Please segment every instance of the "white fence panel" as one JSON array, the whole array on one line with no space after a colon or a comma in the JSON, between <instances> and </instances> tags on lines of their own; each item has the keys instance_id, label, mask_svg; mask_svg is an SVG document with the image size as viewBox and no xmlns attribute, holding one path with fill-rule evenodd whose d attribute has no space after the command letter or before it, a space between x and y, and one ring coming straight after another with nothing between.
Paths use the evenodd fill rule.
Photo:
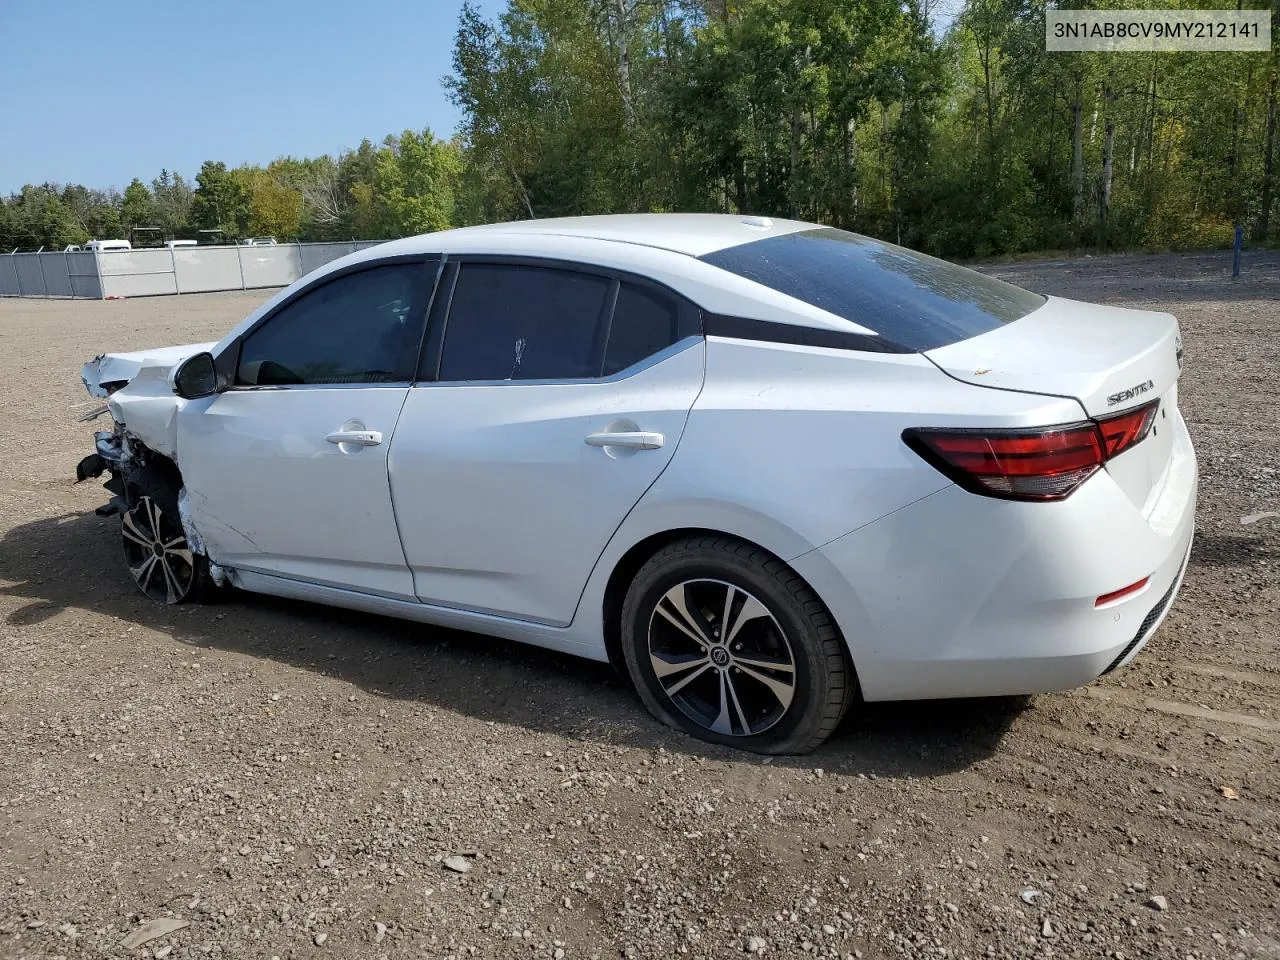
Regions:
<instances>
[{"instance_id":1,"label":"white fence panel","mask_svg":"<svg viewBox=\"0 0 1280 960\"><path fill-rule=\"evenodd\" d=\"M178 292L170 251L161 249L107 251L98 253L98 260L104 297L130 297L173 294Z\"/></svg>"},{"instance_id":2,"label":"white fence panel","mask_svg":"<svg viewBox=\"0 0 1280 960\"><path fill-rule=\"evenodd\" d=\"M178 293L174 274L169 272L103 275L101 279L103 295L106 298L169 295Z\"/></svg>"},{"instance_id":3,"label":"white fence panel","mask_svg":"<svg viewBox=\"0 0 1280 960\"><path fill-rule=\"evenodd\" d=\"M267 246L210 246L120 251L45 252L0 255L0 296L101 298L146 296L285 286L336 259L379 244L384 241L351 241Z\"/></svg>"},{"instance_id":4,"label":"white fence panel","mask_svg":"<svg viewBox=\"0 0 1280 960\"><path fill-rule=\"evenodd\" d=\"M127 275L146 274L173 273L173 262L169 251L164 249L140 249L134 250L104 251L99 253L100 272L103 277Z\"/></svg>"},{"instance_id":5,"label":"white fence panel","mask_svg":"<svg viewBox=\"0 0 1280 960\"><path fill-rule=\"evenodd\" d=\"M242 283L237 248L228 246L183 248L173 250L173 262L178 293L189 293L241 289Z\"/></svg>"},{"instance_id":6,"label":"white fence panel","mask_svg":"<svg viewBox=\"0 0 1280 960\"><path fill-rule=\"evenodd\" d=\"M302 276L301 260L298 247L294 245L279 245L275 246L243 246L238 248L245 289L264 287L287 286Z\"/></svg>"}]
</instances>

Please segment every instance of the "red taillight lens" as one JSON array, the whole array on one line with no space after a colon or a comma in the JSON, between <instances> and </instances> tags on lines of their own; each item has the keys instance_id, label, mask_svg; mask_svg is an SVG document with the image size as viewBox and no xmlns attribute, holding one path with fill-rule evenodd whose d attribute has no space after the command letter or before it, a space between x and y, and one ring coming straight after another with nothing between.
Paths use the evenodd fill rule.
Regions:
<instances>
[{"instance_id":1,"label":"red taillight lens","mask_svg":"<svg viewBox=\"0 0 1280 960\"><path fill-rule=\"evenodd\" d=\"M1159 405L1159 401L1154 401L1139 408L1098 420L1098 427L1102 434L1107 459L1114 457L1145 438L1155 418Z\"/></svg>"},{"instance_id":2,"label":"red taillight lens","mask_svg":"<svg viewBox=\"0 0 1280 960\"><path fill-rule=\"evenodd\" d=\"M1151 426L1159 400L1140 408L1100 420L1024 430L940 429L910 429L903 432L903 440L922 457L965 489L992 496L1026 500L1062 500L1110 459L1144 439Z\"/></svg>"}]
</instances>

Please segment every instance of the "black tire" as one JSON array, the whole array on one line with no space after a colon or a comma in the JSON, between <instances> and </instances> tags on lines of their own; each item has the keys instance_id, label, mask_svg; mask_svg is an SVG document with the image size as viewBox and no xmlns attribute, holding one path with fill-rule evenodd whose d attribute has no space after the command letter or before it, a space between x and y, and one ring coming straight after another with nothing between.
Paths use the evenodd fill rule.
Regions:
<instances>
[{"instance_id":1,"label":"black tire","mask_svg":"<svg viewBox=\"0 0 1280 960\"><path fill-rule=\"evenodd\" d=\"M700 739L765 754L806 754L824 741L838 725L856 695L856 676L842 641L824 604L795 572L769 552L726 536L701 536L677 541L662 548L641 567L628 589L621 613L622 647L629 674L645 706L658 720Z\"/></svg>"},{"instance_id":2,"label":"black tire","mask_svg":"<svg viewBox=\"0 0 1280 960\"><path fill-rule=\"evenodd\" d=\"M181 487L175 472L152 467L144 467L130 473L126 487L126 507L121 516L121 536L127 569L136 585L149 599L166 604L217 602L222 592L212 577L206 557L191 550L179 517L178 500ZM152 558L141 539L161 543Z\"/></svg>"}]
</instances>

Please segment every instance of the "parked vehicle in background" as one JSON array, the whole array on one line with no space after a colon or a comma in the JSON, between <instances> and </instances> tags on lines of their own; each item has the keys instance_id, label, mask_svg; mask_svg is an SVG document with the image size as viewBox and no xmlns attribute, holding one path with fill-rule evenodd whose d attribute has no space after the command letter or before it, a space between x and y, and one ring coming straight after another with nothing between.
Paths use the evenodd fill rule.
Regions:
<instances>
[{"instance_id":1,"label":"parked vehicle in background","mask_svg":"<svg viewBox=\"0 0 1280 960\"><path fill-rule=\"evenodd\" d=\"M109 472L128 570L140 589L159 603L202 599L224 585L488 633L620 665L656 718L704 739L768 753L805 752L826 738L852 702L1037 693L1084 685L1134 658L1167 614L1190 556L1197 486L1196 458L1177 401L1183 348L1174 316L1047 297L891 244L802 222L710 215L639 215L538 220L452 230L383 244L328 263L270 299L218 342L96 357L81 375L115 420L77 470L78 479Z\"/></svg>"},{"instance_id":2,"label":"parked vehicle in background","mask_svg":"<svg viewBox=\"0 0 1280 960\"><path fill-rule=\"evenodd\" d=\"M254 237L243 240L242 244L247 246L268 245L278 245L278 241L273 237Z\"/></svg>"},{"instance_id":3,"label":"parked vehicle in background","mask_svg":"<svg viewBox=\"0 0 1280 960\"><path fill-rule=\"evenodd\" d=\"M161 248L164 243L164 230L157 226L134 226L130 228L130 241L135 249L152 249Z\"/></svg>"},{"instance_id":4,"label":"parked vehicle in background","mask_svg":"<svg viewBox=\"0 0 1280 960\"><path fill-rule=\"evenodd\" d=\"M177 248L194 247L198 245L197 240L187 239L177 239L165 241L164 246L168 249L172 250Z\"/></svg>"},{"instance_id":5,"label":"parked vehicle in background","mask_svg":"<svg viewBox=\"0 0 1280 960\"><path fill-rule=\"evenodd\" d=\"M105 252L121 250L132 250L132 244L126 240L92 240L83 245L83 250L90 251Z\"/></svg>"}]
</instances>

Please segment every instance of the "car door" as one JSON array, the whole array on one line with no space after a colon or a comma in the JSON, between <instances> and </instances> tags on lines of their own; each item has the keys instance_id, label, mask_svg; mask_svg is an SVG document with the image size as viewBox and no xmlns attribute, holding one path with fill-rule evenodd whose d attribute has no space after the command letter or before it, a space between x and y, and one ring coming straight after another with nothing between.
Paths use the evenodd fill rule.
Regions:
<instances>
[{"instance_id":1,"label":"car door","mask_svg":"<svg viewBox=\"0 0 1280 960\"><path fill-rule=\"evenodd\" d=\"M417 363L424 329L425 305L440 262L417 259L376 263L302 291L233 343L235 380L227 391L187 404L178 417L178 455L193 518L211 557L224 566L407 599L414 598L413 583L399 540L388 485L388 450Z\"/></svg>"},{"instance_id":2,"label":"car door","mask_svg":"<svg viewBox=\"0 0 1280 960\"><path fill-rule=\"evenodd\" d=\"M449 266L437 297L419 381L410 390L390 454L392 494L416 594L424 602L558 625L569 623L592 568L621 521L669 463L704 378L704 351L696 309L654 284L567 265L470 259Z\"/></svg>"}]
</instances>

